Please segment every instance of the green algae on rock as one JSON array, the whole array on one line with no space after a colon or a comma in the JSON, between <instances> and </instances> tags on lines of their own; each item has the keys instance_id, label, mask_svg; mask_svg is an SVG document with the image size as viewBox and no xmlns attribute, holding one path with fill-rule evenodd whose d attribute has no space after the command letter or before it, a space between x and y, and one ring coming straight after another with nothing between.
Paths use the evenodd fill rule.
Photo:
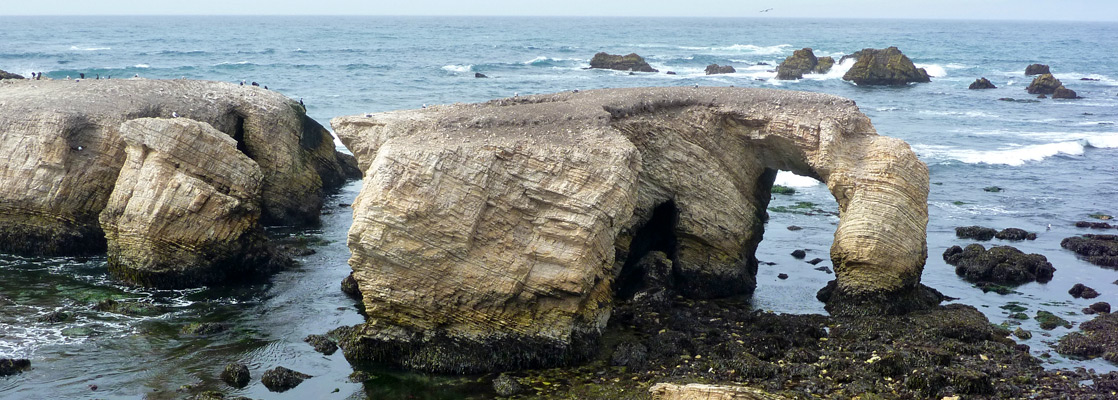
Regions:
<instances>
[{"instance_id":1,"label":"green algae on rock","mask_svg":"<svg viewBox=\"0 0 1118 400\"><path fill-rule=\"evenodd\" d=\"M1103 313L1093 319L1080 325L1081 332L1072 332L1059 339L1056 351L1062 354L1088 359L1100 357L1118 365L1118 313Z\"/></svg>"},{"instance_id":2,"label":"green algae on rock","mask_svg":"<svg viewBox=\"0 0 1118 400\"><path fill-rule=\"evenodd\" d=\"M828 72L834 64L834 59L830 57L817 58L814 54L812 48L804 48L796 51L777 66L777 79L784 80L794 80L803 78L803 75L809 73L822 74Z\"/></svg>"},{"instance_id":3,"label":"green algae on rock","mask_svg":"<svg viewBox=\"0 0 1118 400\"><path fill-rule=\"evenodd\" d=\"M1075 252L1078 256L1091 263L1099 266L1118 269L1118 235L1094 234L1084 234L1086 235L1066 238L1061 241L1061 247Z\"/></svg>"}]
</instances>

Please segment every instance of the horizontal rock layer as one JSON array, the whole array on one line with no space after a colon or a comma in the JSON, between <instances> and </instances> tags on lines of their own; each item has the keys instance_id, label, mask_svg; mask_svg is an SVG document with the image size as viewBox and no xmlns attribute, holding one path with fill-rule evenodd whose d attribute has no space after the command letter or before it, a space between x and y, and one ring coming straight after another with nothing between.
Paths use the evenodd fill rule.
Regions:
<instances>
[{"instance_id":1,"label":"horizontal rock layer","mask_svg":"<svg viewBox=\"0 0 1118 400\"><path fill-rule=\"evenodd\" d=\"M306 116L303 106L279 94L256 87L204 81L127 79L109 80L4 81L0 86L0 251L40 254L80 254L104 251L105 241L97 218L107 203L125 159L125 144L120 134L121 123L138 118L179 116L206 123L236 140L238 149L261 167L262 220L270 224L300 224L316 222L324 187L338 186L346 179L328 131Z\"/></svg>"},{"instance_id":2,"label":"horizontal rock layer","mask_svg":"<svg viewBox=\"0 0 1118 400\"><path fill-rule=\"evenodd\" d=\"M928 170L903 141L877 136L868 118L849 100L823 94L738 88L633 88L562 93L333 119L332 123L340 138L354 153L366 179L354 206L354 224L349 234L350 260L370 321L357 334L368 350L346 353L430 370L469 371L559 363L582 357L609 317L616 278L634 267L645 254L659 250L671 258L674 289L691 297L719 297L753 292L757 263L754 253L762 235L770 191L777 170L788 170L826 182L839 204L841 217L831 254L838 279L828 307L838 313L900 312L914 303L892 301L916 292L926 253Z\"/></svg>"}]
</instances>

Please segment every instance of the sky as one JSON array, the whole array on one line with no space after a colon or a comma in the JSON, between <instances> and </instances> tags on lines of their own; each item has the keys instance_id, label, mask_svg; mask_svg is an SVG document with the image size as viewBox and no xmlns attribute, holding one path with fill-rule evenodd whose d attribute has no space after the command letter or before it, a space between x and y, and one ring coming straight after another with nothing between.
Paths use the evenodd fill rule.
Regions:
<instances>
[{"instance_id":1,"label":"sky","mask_svg":"<svg viewBox=\"0 0 1118 400\"><path fill-rule=\"evenodd\" d=\"M881 18L1109 21L1118 21L1118 0L933 0L929 1L869 0L836 1L830 0L643 0L639 1L597 0L389 0L189 0L175 1L127 0L54 0L47 2L27 0L6 0L0 11L1 15L453 15L526 16L651 16L793 18Z\"/></svg>"}]
</instances>

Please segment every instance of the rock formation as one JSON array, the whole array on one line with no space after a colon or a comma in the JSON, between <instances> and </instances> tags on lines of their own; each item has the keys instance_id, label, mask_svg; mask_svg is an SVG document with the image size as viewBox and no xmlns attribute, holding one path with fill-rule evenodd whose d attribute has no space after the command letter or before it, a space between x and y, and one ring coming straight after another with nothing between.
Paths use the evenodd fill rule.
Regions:
<instances>
[{"instance_id":1,"label":"rock formation","mask_svg":"<svg viewBox=\"0 0 1118 400\"><path fill-rule=\"evenodd\" d=\"M998 231L992 228L977 226L969 226L967 227L956 227L955 230L957 238L980 240L978 241L988 241L995 237Z\"/></svg>"},{"instance_id":2,"label":"rock formation","mask_svg":"<svg viewBox=\"0 0 1118 400\"><path fill-rule=\"evenodd\" d=\"M1019 228L1007 228L996 233L995 237L999 239L1015 241L1030 240L1036 240L1037 236L1036 233L1026 231Z\"/></svg>"},{"instance_id":3,"label":"rock formation","mask_svg":"<svg viewBox=\"0 0 1118 400\"><path fill-rule=\"evenodd\" d=\"M1052 99L1075 99L1080 98L1075 91L1062 86L1061 87L1056 88L1052 94Z\"/></svg>"},{"instance_id":4,"label":"rock formation","mask_svg":"<svg viewBox=\"0 0 1118 400\"><path fill-rule=\"evenodd\" d=\"M358 160L366 181L354 205L354 223L349 233L350 261L370 319L352 341L363 346L341 345L348 358L371 358L426 370L467 371L555 364L586 356L609 315L614 281L652 251L662 251L671 259L675 290L693 298L752 293L757 266L755 255L776 170L788 170L825 181L838 202L842 218L830 253L838 281L827 308L838 314L901 312L926 306L919 280L926 256L928 170L903 141L879 136L852 101L824 94L737 88L685 88L615 89L512 98L487 102L336 118L331 123Z\"/></svg>"},{"instance_id":5,"label":"rock formation","mask_svg":"<svg viewBox=\"0 0 1118 400\"><path fill-rule=\"evenodd\" d=\"M834 59L830 57L817 58L814 54L812 48L802 48L804 49L794 51L792 56L787 57L777 68L777 79L786 80L790 80L801 79L805 73L825 73L829 71L834 64Z\"/></svg>"},{"instance_id":6,"label":"rock formation","mask_svg":"<svg viewBox=\"0 0 1118 400\"><path fill-rule=\"evenodd\" d=\"M147 117L170 117L174 114L208 124L236 140L236 148L253 160L261 169L261 221L287 225L317 222L323 189L343 184L345 177L328 130L306 116L303 106L277 93L256 87L204 81L124 79L118 80L48 81L15 81L0 86L0 251L40 254L85 254L102 252L107 247L98 218L107 205L125 159L125 143L119 131L124 121Z\"/></svg>"},{"instance_id":7,"label":"rock formation","mask_svg":"<svg viewBox=\"0 0 1118 400\"><path fill-rule=\"evenodd\" d=\"M974 82L969 85L968 89L974 90L983 89L996 89L997 87L985 77L981 77Z\"/></svg>"},{"instance_id":8,"label":"rock formation","mask_svg":"<svg viewBox=\"0 0 1118 400\"><path fill-rule=\"evenodd\" d=\"M886 49L865 49L844 57L839 61L849 58L854 58L858 61L844 74L843 79L861 85L903 85L913 82L931 82L927 72L922 68L916 68L910 59L899 51L898 47L890 47Z\"/></svg>"},{"instance_id":9,"label":"rock formation","mask_svg":"<svg viewBox=\"0 0 1118 400\"><path fill-rule=\"evenodd\" d=\"M943 258L948 264L956 266L956 274L974 282L1015 285L1035 281L1043 283L1052 280L1055 269L1042 254L1026 254L1013 247L1007 246L993 246L988 250L980 244L972 244L964 248L955 245L943 252Z\"/></svg>"},{"instance_id":10,"label":"rock formation","mask_svg":"<svg viewBox=\"0 0 1118 400\"><path fill-rule=\"evenodd\" d=\"M1050 69L1048 65L1040 64L1032 64L1027 66L1025 70L1025 75L1028 76L1037 75L1050 74Z\"/></svg>"},{"instance_id":11,"label":"rock formation","mask_svg":"<svg viewBox=\"0 0 1118 400\"><path fill-rule=\"evenodd\" d=\"M100 215L100 225L106 235L109 270L116 276L129 282L150 287L180 287L218 282L257 275L255 270L276 270L283 262L270 253L259 221L262 179L261 168L249 157L238 150L234 139L204 123L184 118L164 119L144 118L127 121L120 127L120 136L126 144L126 157L106 206Z\"/></svg>"},{"instance_id":12,"label":"rock formation","mask_svg":"<svg viewBox=\"0 0 1118 400\"><path fill-rule=\"evenodd\" d=\"M590 60L590 68L603 69L608 69L624 71L651 72L658 72L658 70L654 69L640 56L635 53L631 53L627 55L614 55L603 52L599 52Z\"/></svg>"},{"instance_id":13,"label":"rock formation","mask_svg":"<svg viewBox=\"0 0 1118 400\"><path fill-rule=\"evenodd\" d=\"M654 400L784 400L788 397L771 394L758 389L740 386L698 384L689 384L685 385L666 383L657 383L650 388L650 394Z\"/></svg>"},{"instance_id":14,"label":"rock formation","mask_svg":"<svg viewBox=\"0 0 1118 400\"><path fill-rule=\"evenodd\" d=\"M734 67L730 65L721 66L717 64L709 64L705 69L706 75L721 74L735 73L736 71Z\"/></svg>"},{"instance_id":15,"label":"rock formation","mask_svg":"<svg viewBox=\"0 0 1118 400\"><path fill-rule=\"evenodd\" d=\"M1087 322L1080 325L1081 332L1073 332L1059 339L1056 351L1062 354L1088 359L1101 357L1112 363L1118 364L1118 313L1104 313Z\"/></svg>"},{"instance_id":16,"label":"rock formation","mask_svg":"<svg viewBox=\"0 0 1118 400\"><path fill-rule=\"evenodd\" d=\"M23 76L16 74L4 71L5 70L0 70L0 80L9 79L25 79Z\"/></svg>"},{"instance_id":17,"label":"rock formation","mask_svg":"<svg viewBox=\"0 0 1118 400\"><path fill-rule=\"evenodd\" d=\"M1118 235L1109 235L1087 234L1085 235L1066 238L1061 241L1061 247L1073 251L1085 260L1093 264L1100 266L1118 269Z\"/></svg>"},{"instance_id":18,"label":"rock formation","mask_svg":"<svg viewBox=\"0 0 1118 400\"><path fill-rule=\"evenodd\" d=\"M1055 93L1057 89L1063 87L1062 82L1051 74L1046 73L1036 77L1026 89L1029 94L1051 94Z\"/></svg>"}]
</instances>

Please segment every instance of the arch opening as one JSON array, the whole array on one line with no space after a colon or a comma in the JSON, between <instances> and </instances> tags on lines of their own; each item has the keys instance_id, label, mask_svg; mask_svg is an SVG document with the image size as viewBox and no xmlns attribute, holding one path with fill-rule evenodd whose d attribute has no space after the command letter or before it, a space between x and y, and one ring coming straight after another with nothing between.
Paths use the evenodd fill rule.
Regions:
<instances>
[{"instance_id":1,"label":"arch opening","mask_svg":"<svg viewBox=\"0 0 1118 400\"><path fill-rule=\"evenodd\" d=\"M679 221L679 210L674 201L669 200L655 207L649 220L637 229L630 242L628 254L615 282L614 296L621 300L630 300L640 292L652 291L657 292L673 290L676 272L673 266L678 264L678 253L679 243L676 232L676 228ZM664 256L655 255L656 251Z\"/></svg>"}]
</instances>

